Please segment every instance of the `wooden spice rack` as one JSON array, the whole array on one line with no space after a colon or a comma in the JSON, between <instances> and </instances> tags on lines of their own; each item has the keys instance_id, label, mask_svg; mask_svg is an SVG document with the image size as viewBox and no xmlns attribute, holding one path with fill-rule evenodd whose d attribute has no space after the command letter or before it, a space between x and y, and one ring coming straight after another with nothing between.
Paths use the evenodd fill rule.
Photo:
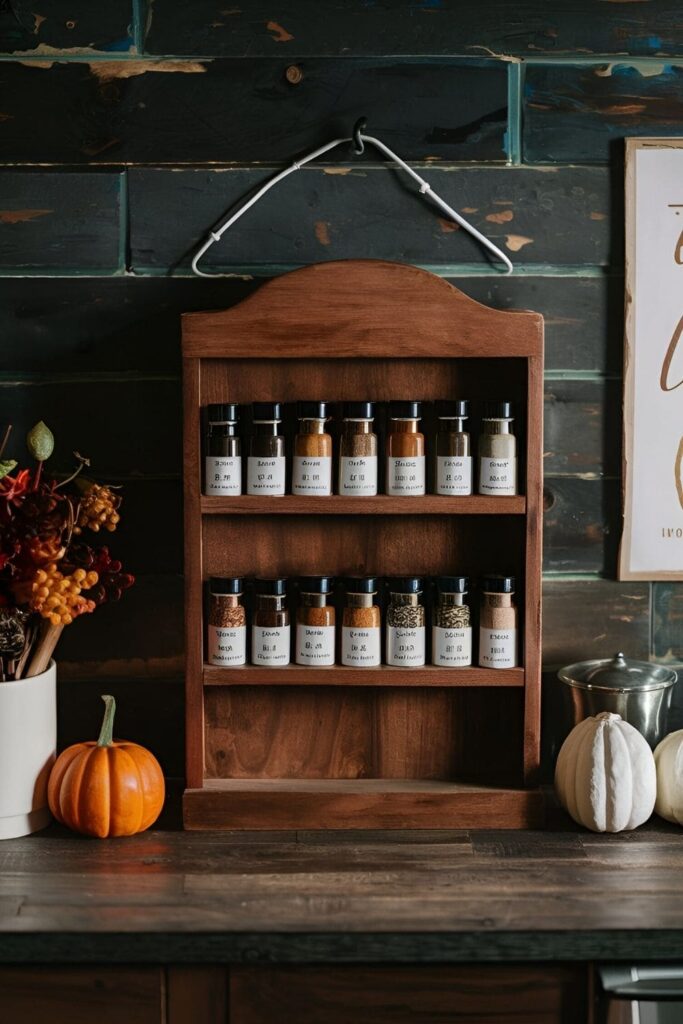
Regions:
<instances>
[{"instance_id":1,"label":"wooden spice rack","mask_svg":"<svg viewBox=\"0 0 683 1024\"><path fill-rule=\"evenodd\" d=\"M496 311L480 305L443 280L411 266L366 260L331 262L296 271L269 282L242 303L226 311L187 314L183 317L185 506L187 787L184 798L184 825L191 829L536 827L543 822L543 800L536 786L540 755L542 424L543 322L539 313ZM476 438L483 400L505 398L514 402L520 459L520 496L414 497L202 497L200 409L211 402L420 399L426 401L470 397L474 408L471 424ZM516 574L521 623L521 667L508 670L379 667L365 670L344 667L222 668L205 664L203 588L208 576L468 574L474 580L491 571Z\"/></svg>"}]
</instances>

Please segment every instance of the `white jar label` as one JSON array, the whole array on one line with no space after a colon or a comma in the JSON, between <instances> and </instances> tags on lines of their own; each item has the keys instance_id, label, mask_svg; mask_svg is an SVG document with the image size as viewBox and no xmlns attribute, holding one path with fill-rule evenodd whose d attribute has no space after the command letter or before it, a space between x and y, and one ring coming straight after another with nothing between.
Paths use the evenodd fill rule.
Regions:
<instances>
[{"instance_id":1,"label":"white jar label","mask_svg":"<svg viewBox=\"0 0 683 1024\"><path fill-rule=\"evenodd\" d=\"M343 665L353 667L369 667L381 665L380 635L381 631L376 627L372 628L342 627L342 647L341 660Z\"/></svg>"},{"instance_id":2,"label":"white jar label","mask_svg":"<svg viewBox=\"0 0 683 1024\"><path fill-rule=\"evenodd\" d=\"M209 496L232 496L241 495L242 489L241 457L226 457L206 456L205 461L205 494Z\"/></svg>"},{"instance_id":3,"label":"white jar label","mask_svg":"<svg viewBox=\"0 0 683 1024\"><path fill-rule=\"evenodd\" d=\"M245 665L246 661L246 626L228 628L208 625L208 644L209 662L214 665L223 666Z\"/></svg>"},{"instance_id":4,"label":"white jar label","mask_svg":"<svg viewBox=\"0 0 683 1024\"><path fill-rule=\"evenodd\" d=\"M425 495L425 456L418 456L410 458L388 457L387 462L387 468L386 491L388 495L395 496Z\"/></svg>"},{"instance_id":5,"label":"white jar label","mask_svg":"<svg viewBox=\"0 0 683 1024\"><path fill-rule=\"evenodd\" d=\"M468 495L472 493L472 460L470 456L437 456L437 465L436 493L440 495Z\"/></svg>"},{"instance_id":6,"label":"white jar label","mask_svg":"<svg viewBox=\"0 0 683 1024\"><path fill-rule=\"evenodd\" d=\"M278 627L265 627L253 626L252 631L252 664L262 666L282 666L290 664L290 625Z\"/></svg>"},{"instance_id":7,"label":"white jar label","mask_svg":"<svg viewBox=\"0 0 683 1024\"><path fill-rule=\"evenodd\" d=\"M311 666L317 665L322 666L335 665L335 626L315 626L298 623L296 629L296 663L300 665Z\"/></svg>"},{"instance_id":8,"label":"white jar label","mask_svg":"<svg viewBox=\"0 0 683 1024\"><path fill-rule=\"evenodd\" d=\"M479 642L479 663L481 667L494 668L498 669L516 667L517 629L497 630L480 627Z\"/></svg>"},{"instance_id":9,"label":"white jar label","mask_svg":"<svg viewBox=\"0 0 683 1024\"><path fill-rule=\"evenodd\" d=\"M296 495L330 495L332 491L331 479L332 467L332 459L328 457L293 456L292 493Z\"/></svg>"},{"instance_id":10,"label":"white jar label","mask_svg":"<svg viewBox=\"0 0 683 1024\"><path fill-rule=\"evenodd\" d=\"M425 664L425 627L405 628L387 627L387 664L399 667L410 667L421 666Z\"/></svg>"},{"instance_id":11,"label":"white jar label","mask_svg":"<svg viewBox=\"0 0 683 1024\"><path fill-rule=\"evenodd\" d=\"M285 456L265 458L250 456L247 461L247 494L252 495L285 495Z\"/></svg>"},{"instance_id":12,"label":"white jar label","mask_svg":"<svg viewBox=\"0 0 683 1024\"><path fill-rule=\"evenodd\" d=\"M483 494L504 495L513 495L517 493L516 483L517 473L517 458L499 459L486 458L482 456L479 461L480 465L479 476L479 492Z\"/></svg>"},{"instance_id":13,"label":"white jar label","mask_svg":"<svg viewBox=\"0 0 683 1024\"><path fill-rule=\"evenodd\" d=\"M472 664L472 628L468 627L455 628L433 627L432 632L432 662L435 666L446 667L453 667L468 666Z\"/></svg>"},{"instance_id":14,"label":"white jar label","mask_svg":"<svg viewBox=\"0 0 683 1024\"><path fill-rule=\"evenodd\" d=\"M377 494L377 456L361 456L357 457L340 457L340 477L339 494L347 496L373 496Z\"/></svg>"}]
</instances>

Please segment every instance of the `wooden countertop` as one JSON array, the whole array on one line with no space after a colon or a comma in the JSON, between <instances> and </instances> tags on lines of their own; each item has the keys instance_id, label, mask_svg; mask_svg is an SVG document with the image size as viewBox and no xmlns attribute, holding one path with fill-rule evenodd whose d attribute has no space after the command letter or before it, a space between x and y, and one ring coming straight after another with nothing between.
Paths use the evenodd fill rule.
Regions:
<instances>
[{"instance_id":1,"label":"wooden countertop","mask_svg":"<svg viewBox=\"0 0 683 1024\"><path fill-rule=\"evenodd\" d=\"M152 831L130 839L103 841L83 839L56 827L34 836L0 843L0 962L144 962L205 963L277 961L288 962L440 962L512 960L683 959L683 830L661 824L618 836L602 836L576 830L557 832L383 832L192 833Z\"/></svg>"}]
</instances>

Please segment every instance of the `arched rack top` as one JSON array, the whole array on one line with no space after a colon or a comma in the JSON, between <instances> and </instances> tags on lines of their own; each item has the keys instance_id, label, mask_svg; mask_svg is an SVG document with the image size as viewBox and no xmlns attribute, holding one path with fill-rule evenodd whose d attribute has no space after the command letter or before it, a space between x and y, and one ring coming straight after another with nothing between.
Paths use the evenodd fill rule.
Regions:
<instances>
[{"instance_id":1,"label":"arched rack top","mask_svg":"<svg viewBox=\"0 0 683 1024\"><path fill-rule=\"evenodd\" d=\"M386 357L438 357L449 356L528 357L542 354L544 320L539 313L495 310L480 304L440 277L413 266L376 260L345 260L316 264L272 279L243 301L226 310L183 314L183 355L187 358L309 358Z\"/></svg>"}]
</instances>

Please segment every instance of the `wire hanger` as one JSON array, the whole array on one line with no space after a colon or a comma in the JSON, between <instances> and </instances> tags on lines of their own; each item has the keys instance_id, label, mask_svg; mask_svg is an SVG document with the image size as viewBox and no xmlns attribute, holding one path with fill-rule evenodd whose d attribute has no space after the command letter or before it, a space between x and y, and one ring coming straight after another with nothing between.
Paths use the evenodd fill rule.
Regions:
<instances>
[{"instance_id":1,"label":"wire hanger","mask_svg":"<svg viewBox=\"0 0 683 1024\"><path fill-rule=\"evenodd\" d=\"M420 195L428 197L454 221L471 235L499 261L505 265L507 275L513 271L513 264L507 255L434 192L424 179L378 138L364 134L367 123L365 118L361 118L356 122L351 137L337 138L314 150L282 170L266 183L232 215L209 234L198 250L192 261L191 268L196 275L203 277L222 277L222 274L207 273L198 268L199 262L213 244L219 241L225 232L265 195L271 189L290 174L340 145L353 143L355 151L358 155L363 154L366 143L372 145L382 153L385 158L393 161L413 179L418 183Z\"/></svg>"}]
</instances>

